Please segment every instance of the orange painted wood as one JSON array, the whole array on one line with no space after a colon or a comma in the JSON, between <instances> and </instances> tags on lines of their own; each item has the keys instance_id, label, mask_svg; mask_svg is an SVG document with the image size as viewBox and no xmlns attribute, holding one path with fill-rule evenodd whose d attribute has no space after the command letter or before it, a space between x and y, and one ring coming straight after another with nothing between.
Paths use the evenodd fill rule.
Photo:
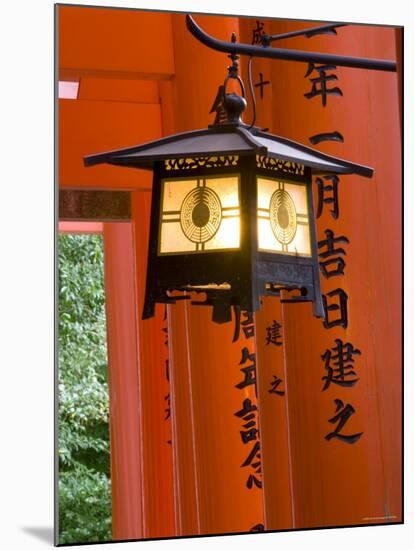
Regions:
<instances>
[{"instance_id":1,"label":"orange painted wood","mask_svg":"<svg viewBox=\"0 0 414 550\"><path fill-rule=\"evenodd\" d=\"M144 537L171 537L176 535L174 509L171 420L169 409L169 400L170 388L168 370L168 332L165 308L160 305L156 308L156 315L151 319L142 321L142 315L147 265L150 208L151 198L150 193L137 192L131 194L135 261L135 275L137 326L135 337L137 343L140 390L139 396L142 418L142 430L141 434L142 460L141 474L143 489L142 496Z\"/></svg>"},{"instance_id":2,"label":"orange painted wood","mask_svg":"<svg viewBox=\"0 0 414 550\"><path fill-rule=\"evenodd\" d=\"M275 62L272 78L283 84L274 89L274 131L307 144L310 136L322 132L340 131L346 139L344 143L325 142L317 146L320 150L373 166L377 172L371 182L355 176L340 178L340 218L335 221L325 209L318 221L318 239L325 238L324 229L332 229L336 236L348 236L345 276L322 280L323 293L342 287L348 295L348 328L324 329L321 322L313 318L310 305L282 306L288 394L295 527L380 523L401 520L400 392L401 388L400 331L400 213L401 209L400 150L396 75L339 68L335 71L343 96L328 96L327 107L322 107L320 98L306 99L303 94L311 90L311 83L305 78L306 64ZM338 37L322 36L309 40L296 38L290 42L292 48L341 53L368 57L395 58L394 30L355 26L338 29ZM351 389L332 385L324 392L322 378L327 373L321 355L334 346L336 337L352 343L362 354L354 360L359 380ZM335 398L354 406L356 411L342 431L346 434L363 432L361 439L353 446L334 439L328 442L323 437L337 426L327 421L335 415ZM294 23L273 23L273 32L283 32L301 26Z\"/></svg>"},{"instance_id":3,"label":"orange painted wood","mask_svg":"<svg viewBox=\"0 0 414 550\"><path fill-rule=\"evenodd\" d=\"M89 100L59 100L59 185L63 187L101 189L150 189L152 182L151 174L147 171L139 171L111 166L101 165L86 168L83 164L83 156L97 152L130 146L161 137L161 127L160 108L158 103L142 104L130 102Z\"/></svg>"},{"instance_id":4,"label":"orange painted wood","mask_svg":"<svg viewBox=\"0 0 414 550\"><path fill-rule=\"evenodd\" d=\"M82 234L97 233L95 234L103 233L103 222L67 222L59 221L58 225L58 229L59 233L67 233Z\"/></svg>"},{"instance_id":5,"label":"orange painted wood","mask_svg":"<svg viewBox=\"0 0 414 550\"><path fill-rule=\"evenodd\" d=\"M402 521L402 497L401 493L402 465L401 445L402 439L402 302L401 298L402 278L402 163L401 125L398 118L401 106L398 90L398 75L393 74L389 80L382 74L375 73L370 77L369 88L369 95L371 99L371 122L377 135L384 136L383 140L365 138L368 145L369 162L377 167L376 182L377 186L371 203L374 208L375 221L368 226L369 260L369 280L373 281L372 290L372 300L373 314L377 322L370 326L374 344L374 363L377 367L375 374L377 379L378 397L378 412L381 429L381 447L383 463L386 499L384 505L385 515L395 516L392 521ZM381 30L368 41L367 53L370 57L374 51L379 51L381 55L396 59L398 55L394 33L390 30ZM368 208L368 218L371 213Z\"/></svg>"},{"instance_id":6,"label":"orange painted wood","mask_svg":"<svg viewBox=\"0 0 414 550\"><path fill-rule=\"evenodd\" d=\"M294 514L293 505L290 439L288 411L288 406L290 393L287 384L284 349L286 344L283 339L283 332L280 328L280 337L272 336L272 328L276 323L282 327L282 313L279 298L267 297L262 300L262 308L255 316L258 392L261 446L262 450L262 468L265 526L267 530L291 529L294 525Z\"/></svg>"},{"instance_id":7,"label":"orange painted wood","mask_svg":"<svg viewBox=\"0 0 414 550\"><path fill-rule=\"evenodd\" d=\"M273 86L279 86L280 82L271 80L271 67L274 60L258 58L252 58L251 71L252 84L256 101L256 119L254 125L263 128L270 128L271 124L273 107ZM248 57L242 55L240 62L243 73L243 80L246 88L247 100L247 108L243 118L244 123L251 125L253 121L254 112L253 105L253 101L251 97L248 76ZM247 44L251 44L258 45L257 38L255 32L257 29L257 19L245 18L240 18L240 42ZM260 27L264 33L270 34L270 20L260 20Z\"/></svg>"},{"instance_id":8,"label":"orange painted wood","mask_svg":"<svg viewBox=\"0 0 414 550\"><path fill-rule=\"evenodd\" d=\"M134 40L134 52L123 60L136 64L140 57L135 54L147 37L154 18L147 14L139 19L132 17L135 26L132 30L127 11L120 16L118 10L86 10L69 8L61 20L60 59L65 65L60 72L64 73L68 69L81 78L79 99L75 101L61 101L59 105L59 183L63 187L98 189L135 189L140 192L133 194L133 232L129 223L122 232L118 224L105 224L106 292L108 316L108 342L110 370L111 448L113 500L113 538L119 540L145 537L169 537L175 535L172 478L171 421L167 419L169 386L167 376L166 319L160 318L142 325L140 312L145 283L149 205L149 194L141 191L151 189L152 177L148 172L107 167L83 168L83 156L92 152L141 143L161 136L161 120L157 80L137 80L144 77L159 78L158 72L171 72L171 47L142 57L137 66L116 66L121 60L111 44L114 65L102 54L109 30L117 45L128 39ZM159 25L164 37L168 37L169 16L160 14ZM68 33L75 29L79 31L75 39L69 38ZM120 76L138 79L134 80L119 80Z\"/></svg>"},{"instance_id":9,"label":"orange painted wood","mask_svg":"<svg viewBox=\"0 0 414 550\"><path fill-rule=\"evenodd\" d=\"M157 80L135 80L99 78L93 78L83 77L80 82L78 99L85 100L99 100L132 103L155 104L159 103L158 83Z\"/></svg>"},{"instance_id":10,"label":"orange painted wood","mask_svg":"<svg viewBox=\"0 0 414 550\"><path fill-rule=\"evenodd\" d=\"M201 534L199 496L199 483L197 473L198 464L195 449L194 400L191 375L191 359L189 351L189 305L183 301L168 307L169 359L170 363L171 403L174 476L174 498L176 514L176 533L181 536L190 535Z\"/></svg>"},{"instance_id":11,"label":"orange painted wood","mask_svg":"<svg viewBox=\"0 0 414 550\"><path fill-rule=\"evenodd\" d=\"M135 301L134 256L131 224L106 223L104 227L104 254L106 313L108 344L108 371L110 414L111 474L112 498L112 535L114 540L136 539L144 537L143 520L143 482L141 472L143 463L142 454L142 429L140 393L140 384L138 370L138 352L136 344L137 321Z\"/></svg>"},{"instance_id":12,"label":"orange painted wood","mask_svg":"<svg viewBox=\"0 0 414 550\"><path fill-rule=\"evenodd\" d=\"M403 90L404 56L403 52L404 44L404 28L397 28L395 31L396 51L397 71L398 84L399 102L399 108L401 131L401 139L403 139L403 96L404 98Z\"/></svg>"},{"instance_id":13,"label":"orange painted wood","mask_svg":"<svg viewBox=\"0 0 414 550\"><path fill-rule=\"evenodd\" d=\"M175 77L174 81L175 93L174 111L176 115L177 132L202 128L214 121L214 115L208 115L214 102L219 85L222 85L227 72L229 61L225 54L208 49L195 39L187 30L184 15L172 14L174 55L175 63ZM215 16L204 16L198 15L194 18L206 32L222 40L229 40L232 32L238 33L238 18Z\"/></svg>"},{"instance_id":14,"label":"orange painted wood","mask_svg":"<svg viewBox=\"0 0 414 550\"><path fill-rule=\"evenodd\" d=\"M186 535L195 535L200 533L200 525L198 497L198 481L196 475L196 468L194 448L194 430L192 397L187 339L182 336L187 334L188 318L188 304L181 302L174 305L167 305L167 322L169 353L169 361L172 437L174 501L176 534L181 536ZM163 135L170 135L176 132L176 124L174 108L176 99L175 88L171 81L159 81L159 89L162 120ZM179 331L174 329L180 327Z\"/></svg>"},{"instance_id":15,"label":"orange painted wood","mask_svg":"<svg viewBox=\"0 0 414 550\"><path fill-rule=\"evenodd\" d=\"M170 135L176 133L174 106L175 104L175 87L171 81L158 81L158 91L161 110L162 130L164 136Z\"/></svg>"},{"instance_id":16,"label":"orange painted wood","mask_svg":"<svg viewBox=\"0 0 414 550\"><path fill-rule=\"evenodd\" d=\"M173 412L174 435L177 443L176 465L177 477L179 525L183 533L218 533L248 531L263 520L262 493L257 487L247 489L246 484L250 472L248 467L241 467L255 443L243 444L241 439L242 421L234 414L242 408L244 399L255 400L253 385L241 390L235 387L241 380L240 364L243 346L254 352L253 340L249 341L247 347L241 336L239 342L232 344L234 324L217 325L211 322L211 309L179 304L170 308L171 362L172 383L175 396ZM227 57L205 49L186 30L183 15L173 15L173 30L176 73L175 82L175 120L176 132L204 127L214 119L208 113L216 96L218 87L224 80L228 63ZM238 32L238 19L197 16L197 21L209 32L218 38L229 39L233 31ZM185 469L192 461L195 471Z\"/></svg>"},{"instance_id":17,"label":"orange painted wood","mask_svg":"<svg viewBox=\"0 0 414 550\"><path fill-rule=\"evenodd\" d=\"M173 53L170 47L172 37L171 14L134 10L71 6L57 5L59 58L59 73L61 81L88 75L100 75L118 78L166 78L174 73ZM154 47L154 36L158 47Z\"/></svg>"},{"instance_id":18,"label":"orange painted wood","mask_svg":"<svg viewBox=\"0 0 414 550\"><path fill-rule=\"evenodd\" d=\"M165 309L168 338L168 352L170 391L171 431L173 474L173 493L175 518L175 534L181 536L198 534L200 530L197 494L197 482L194 458L193 437L193 427L191 394L189 378L181 375L189 371L188 362L189 358L186 343L172 328L172 318L185 332L187 320L187 304L179 303L173 306L166 305ZM162 119L162 128L164 137L176 133L176 125L174 109L175 103L175 88L172 81L158 81L158 88ZM160 310L158 305L156 311Z\"/></svg>"},{"instance_id":19,"label":"orange painted wood","mask_svg":"<svg viewBox=\"0 0 414 550\"><path fill-rule=\"evenodd\" d=\"M210 308L199 310L188 304L180 303L170 308L171 362L173 406L174 448L177 477L179 534L198 534L246 531L263 521L261 495L260 488L247 489L246 484L250 472L248 468L240 468L254 445L243 445L240 437L243 421L234 414L241 410L245 399L250 399L255 405L256 401L253 385L242 390L235 387L242 380L240 363L242 356L241 349L246 346L250 353L254 352L254 338L246 342L242 332L238 344L232 344L234 326L230 323L225 325L212 324Z\"/></svg>"},{"instance_id":20,"label":"orange painted wood","mask_svg":"<svg viewBox=\"0 0 414 550\"><path fill-rule=\"evenodd\" d=\"M282 314L280 302L278 298L264 297L262 301L262 308L255 315L257 370L260 434L262 454L264 518L264 525L267 530L291 529L294 525L289 433L288 406L289 392L287 392L283 338L269 339L269 334L275 322L281 326ZM272 60L254 59L252 63L252 79L256 100L256 119L255 126L272 130L273 122L272 117L274 105L273 98L273 86L280 86L279 80L272 78ZM258 28L256 19L241 19L241 42L252 43L254 39L254 31ZM253 120L252 102L249 95L249 108L244 118L245 123L251 124ZM263 32L271 34L270 21L264 20L259 22ZM247 59L243 59L244 74L247 82ZM262 87L262 93L260 86L254 86L267 81Z\"/></svg>"}]
</instances>

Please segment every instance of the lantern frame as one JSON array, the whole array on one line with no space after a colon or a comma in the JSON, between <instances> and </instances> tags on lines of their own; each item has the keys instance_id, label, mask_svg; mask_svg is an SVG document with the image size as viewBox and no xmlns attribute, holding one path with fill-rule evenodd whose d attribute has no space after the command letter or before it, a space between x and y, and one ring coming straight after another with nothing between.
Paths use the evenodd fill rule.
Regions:
<instances>
[{"instance_id":1,"label":"lantern frame","mask_svg":"<svg viewBox=\"0 0 414 550\"><path fill-rule=\"evenodd\" d=\"M191 299L190 291L203 292L206 297L205 301L192 299L192 305L213 305L213 320L220 323L231 320L231 306L238 306L244 310L254 312L260 308L260 297L266 295L280 295L281 290L289 293L295 289L300 292L283 298L282 302L295 302L312 301L314 314L319 317L324 316L320 287L315 218L313 205L312 174L341 174L354 173L370 178L374 171L370 168L333 157L297 143L248 126L240 121L241 105L237 106L239 96L228 94L236 108L230 122L210 125L207 129L178 134L133 147L87 156L84 160L86 166L105 163L153 170L153 180L147 274L143 319L154 316L155 303L174 303L180 299ZM239 176L240 244L239 249L228 249L198 253L191 252L159 254L162 199L162 181L193 177L197 178L235 175ZM310 237L311 257L259 250L257 219L257 180L259 176L306 185Z\"/></svg>"},{"instance_id":2,"label":"lantern frame","mask_svg":"<svg viewBox=\"0 0 414 550\"><path fill-rule=\"evenodd\" d=\"M300 296L292 296L291 301L313 301L315 316L323 317L323 309L320 291L318 258L311 181L311 170L304 167L304 176L289 175L289 180L305 185L308 205L311 252L310 257L286 255L282 253L259 250L257 219L257 177L262 176L286 180L286 175L281 171L258 168L256 155L240 155L237 166L210 169L200 168L191 170L191 176L198 178L213 176L239 176L241 229L239 248L201 253L176 253L163 255L159 255L160 221L162 194L162 180L166 178L170 179L188 177L188 170L176 170L172 176L170 171L165 170L164 162L156 162L154 168L146 289L143 315L144 319L153 316L156 302L174 302L177 298L169 295L170 291L176 290L187 291L196 286L201 291L204 285L230 285L230 289L204 289L208 300L197 304L213 305L213 320L220 322L230 320L229 305L238 305L243 311L257 311L260 307L260 296L279 294L281 289L287 290L300 289Z\"/></svg>"},{"instance_id":3,"label":"lantern frame","mask_svg":"<svg viewBox=\"0 0 414 550\"><path fill-rule=\"evenodd\" d=\"M211 112L216 111L216 122L206 129L178 134L137 146L84 157L85 166L103 163L153 170L153 178L147 272L143 319L151 317L155 314L155 303L174 303L179 299L191 299L189 292L204 292L206 300L191 300L192 305L213 305L213 320L220 323L231 320L231 305L252 313L260 309L260 298L267 294L280 296L281 292L300 291L287 298L283 297L282 302L295 302L312 301L315 316L324 317L324 311L320 287L315 218L313 209L312 174L358 174L370 178L374 172L371 168L333 157L295 142L262 131L252 124L248 126L242 122L241 115L246 106L244 85L238 73L238 53L245 54L246 45L236 44L236 37L233 33L231 43L220 42L206 35L188 15L187 26L196 38L211 48L228 52L232 63L228 68L228 74L220 87ZM199 179L217 176L235 175L239 177L239 206L240 226L239 247L219 249L188 251L159 252L163 226L168 221L161 218L163 181L180 181L190 175ZM282 252L259 249L258 226L258 180L259 176L305 185L311 256ZM239 82L242 96L225 92L229 79ZM251 51L252 56L261 56L264 51L283 57L283 52L269 48ZM200 229L201 244L201 226L194 221L195 206L192 212L192 224ZM174 212L180 219L186 194L179 211ZM249 82L255 108L249 64ZM192 242L181 225L182 233ZM341 58L342 63L348 64L349 60ZM271 216L269 202L269 221Z\"/></svg>"}]
</instances>

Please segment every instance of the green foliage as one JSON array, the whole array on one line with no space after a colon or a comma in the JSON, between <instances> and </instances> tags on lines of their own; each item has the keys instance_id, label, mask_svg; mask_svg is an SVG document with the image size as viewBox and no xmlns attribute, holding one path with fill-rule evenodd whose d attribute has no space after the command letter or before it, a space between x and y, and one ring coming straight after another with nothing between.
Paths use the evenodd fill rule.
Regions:
<instances>
[{"instance_id":1,"label":"green foliage","mask_svg":"<svg viewBox=\"0 0 414 550\"><path fill-rule=\"evenodd\" d=\"M111 540L111 502L109 448L109 408L107 378L107 360L103 273L103 254L102 237L95 235L60 235L59 240L59 529L59 543L72 543Z\"/></svg>"},{"instance_id":2,"label":"green foliage","mask_svg":"<svg viewBox=\"0 0 414 550\"><path fill-rule=\"evenodd\" d=\"M111 507L110 482L105 474L96 472L79 464L73 470L61 473L59 482L60 530L59 543L63 543L91 542L111 540Z\"/></svg>"}]
</instances>

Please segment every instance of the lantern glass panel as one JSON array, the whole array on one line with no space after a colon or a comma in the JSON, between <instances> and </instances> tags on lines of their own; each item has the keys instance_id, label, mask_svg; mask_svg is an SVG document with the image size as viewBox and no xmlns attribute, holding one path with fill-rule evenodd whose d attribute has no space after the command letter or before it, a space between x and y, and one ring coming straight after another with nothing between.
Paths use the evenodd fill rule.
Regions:
<instances>
[{"instance_id":1,"label":"lantern glass panel","mask_svg":"<svg viewBox=\"0 0 414 550\"><path fill-rule=\"evenodd\" d=\"M240 190L239 175L223 176L222 175L175 179L162 179L159 242L158 255L190 253L201 253L233 249L238 249L240 245Z\"/></svg>"},{"instance_id":2,"label":"lantern glass panel","mask_svg":"<svg viewBox=\"0 0 414 550\"><path fill-rule=\"evenodd\" d=\"M290 255L311 256L311 247L309 221L309 213L306 184L302 183L273 178L257 177L257 191L258 249L262 251L275 252Z\"/></svg>"}]
</instances>

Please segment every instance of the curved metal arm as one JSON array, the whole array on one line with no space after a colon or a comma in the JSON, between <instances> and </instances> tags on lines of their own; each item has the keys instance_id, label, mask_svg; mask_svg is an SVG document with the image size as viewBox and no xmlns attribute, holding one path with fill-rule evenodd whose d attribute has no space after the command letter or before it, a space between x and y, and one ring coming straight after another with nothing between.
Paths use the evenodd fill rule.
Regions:
<instances>
[{"instance_id":1,"label":"curved metal arm","mask_svg":"<svg viewBox=\"0 0 414 550\"><path fill-rule=\"evenodd\" d=\"M205 33L195 22L191 16L187 13L186 20L187 28L195 38L208 47L214 50L230 54L247 55L246 56L276 59L281 59L300 62L317 63L339 66L396 72L396 62L388 60L362 58L319 53L258 46L219 40Z\"/></svg>"},{"instance_id":2,"label":"curved metal arm","mask_svg":"<svg viewBox=\"0 0 414 550\"><path fill-rule=\"evenodd\" d=\"M273 41L291 38L299 36L305 36L306 38L310 38L314 35L320 33L325 33L336 34L336 28L337 28L349 25L346 23L334 23L321 26L313 27L296 31L293 31L281 34L273 35L266 35L267 40L269 43Z\"/></svg>"}]
</instances>

